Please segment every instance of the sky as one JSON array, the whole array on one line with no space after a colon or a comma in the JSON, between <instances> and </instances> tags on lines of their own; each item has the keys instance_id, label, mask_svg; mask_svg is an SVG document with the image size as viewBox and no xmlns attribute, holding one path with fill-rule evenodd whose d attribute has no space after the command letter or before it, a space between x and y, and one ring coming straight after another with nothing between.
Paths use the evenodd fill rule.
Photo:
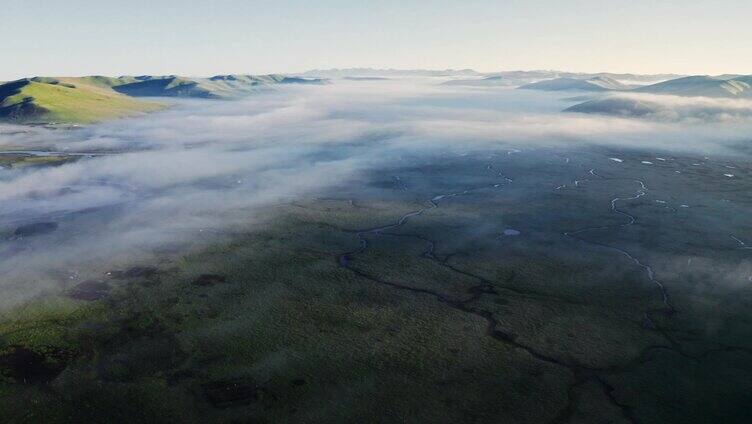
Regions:
<instances>
[{"instance_id":1,"label":"sky","mask_svg":"<svg viewBox=\"0 0 752 424\"><path fill-rule=\"evenodd\" d=\"M33 2L2 0L0 6L0 58L0 81L38 75L53 76L145 74L176 74L199 76L232 73L300 72L316 68L372 67L376 68L473 69L484 72L529 69L552 69L587 72L608 71L615 72L705 74L737 73L752 74L752 25L748 24L752 8L750 0L637 0L629 1L597 0L470 0L456 1L386 0L250 1L232 0L194 1L37 0Z\"/></svg>"}]
</instances>

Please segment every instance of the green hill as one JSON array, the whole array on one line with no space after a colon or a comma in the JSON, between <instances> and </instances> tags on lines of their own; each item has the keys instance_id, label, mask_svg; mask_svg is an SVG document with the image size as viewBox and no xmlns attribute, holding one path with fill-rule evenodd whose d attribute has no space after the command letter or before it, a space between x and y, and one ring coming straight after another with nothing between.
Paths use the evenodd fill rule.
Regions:
<instances>
[{"instance_id":1,"label":"green hill","mask_svg":"<svg viewBox=\"0 0 752 424\"><path fill-rule=\"evenodd\" d=\"M39 77L10 82L0 85L0 118L20 123L52 122L63 123L90 123L110 119L131 116L160 109L165 106L158 103L137 100L113 91L104 83L99 83L91 77L83 78L51 78Z\"/></svg>"},{"instance_id":2,"label":"green hill","mask_svg":"<svg viewBox=\"0 0 752 424\"><path fill-rule=\"evenodd\" d=\"M325 84L325 80L272 74L268 75L222 75L209 78L192 78L177 76L124 76L118 77L94 76L63 78L37 77L0 84L0 119L23 123L90 123L115 118L130 116L163 108L162 104L139 100L132 97L181 97L215 99L237 98L282 84Z\"/></svg>"}]
</instances>

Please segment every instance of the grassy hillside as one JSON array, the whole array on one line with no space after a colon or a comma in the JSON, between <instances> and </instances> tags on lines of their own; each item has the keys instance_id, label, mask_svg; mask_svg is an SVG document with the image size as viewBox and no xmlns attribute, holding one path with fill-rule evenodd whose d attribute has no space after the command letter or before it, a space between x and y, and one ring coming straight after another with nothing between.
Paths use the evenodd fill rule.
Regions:
<instances>
[{"instance_id":1,"label":"grassy hillside","mask_svg":"<svg viewBox=\"0 0 752 424\"><path fill-rule=\"evenodd\" d=\"M225 99L242 97L279 84L324 84L326 80L294 77L272 74L268 75L221 75L209 78L193 78L177 76L124 76L118 77L96 76L61 78L37 77L0 84L0 118L20 123L56 122L63 123L88 123L128 116L160 109L164 105L137 100L132 97L181 97L215 99Z\"/></svg>"},{"instance_id":2,"label":"grassy hillside","mask_svg":"<svg viewBox=\"0 0 752 424\"><path fill-rule=\"evenodd\" d=\"M84 84L105 89L110 89L113 87L138 81L137 77L127 76L116 77L100 76L84 76L86 77L66 78L61 78L61 80L73 83Z\"/></svg>"},{"instance_id":3,"label":"grassy hillside","mask_svg":"<svg viewBox=\"0 0 752 424\"><path fill-rule=\"evenodd\" d=\"M0 85L0 118L21 123L43 122L80 123L90 123L110 119L131 116L160 109L164 105L136 100L112 91L102 82L91 78L37 78L20 80Z\"/></svg>"}]
</instances>

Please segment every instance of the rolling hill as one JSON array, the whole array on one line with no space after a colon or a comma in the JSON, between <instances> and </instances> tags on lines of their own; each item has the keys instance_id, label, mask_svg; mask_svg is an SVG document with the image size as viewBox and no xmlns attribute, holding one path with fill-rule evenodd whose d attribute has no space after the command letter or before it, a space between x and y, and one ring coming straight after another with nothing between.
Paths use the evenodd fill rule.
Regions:
<instances>
[{"instance_id":1,"label":"rolling hill","mask_svg":"<svg viewBox=\"0 0 752 424\"><path fill-rule=\"evenodd\" d=\"M735 76L731 79L724 77L700 76L689 76L646 86L635 89L634 92L657 94L665 94L681 96L714 97L739 98L752 98L752 76Z\"/></svg>"},{"instance_id":2,"label":"rolling hill","mask_svg":"<svg viewBox=\"0 0 752 424\"><path fill-rule=\"evenodd\" d=\"M110 119L131 116L160 109L164 107L161 103L141 101L118 93L105 86L94 84L85 79L69 78L34 78L15 81L0 85L0 118L19 123L53 122L66 123L90 123Z\"/></svg>"},{"instance_id":3,"label":"rolling hill","mask_svg":"<svg viewBox=\"0 0 752 424\"><path fill-rule=\"evenodd\" d=\"M215 99L237 98L282 84L324 84L327 80L303 78L272 74L268 75L222 75L209 78L190 78L178 76L125 76L117 77L95 76L60 78L40 77L17 80L0 85L0 119L21 123L91 123L116 118L125 117L161 109L164 105L154 102L140 100L133 97L181 97Z\"/></svg>"},{"instance_id":4,"label":"rolling hill","mask_svg":"<svg viewBox=\"0 0 752 424\"><path fill-rule=\"evenodd\" d=\"M605 97L593 99L570 107L563 111L591 114L615 116L625 118L636 118L675 122L679 121L708 122L727 122L752 117L752 101L748 99L734 99L699 97L687 97L638 93L620 93Z\"/></svg>"},{"instance_id":5,"label":"rolling hill","mask_svg":"<svg viewBox=\"0 0 752 424\"><path fill-rule=\"evenodd\" d=\"M269 75L221 75L208 78L191 78L176 76L153 77L149 76L135 77L122 84L116 84L112 86L115 91L135 97L180 97L203 98L232 98L250 94L266 88L281 84L326 84L324 79L311 79L271 74Z\"/></svg>"},{"instance_id":6,"label":"rolling hill","mask_svg":"<svg viewBox=\"0 0 752 424\"><path fill-rule=\"evenodd\" d=\"M540 82L552 81L548 83L526 88L544 89L551 91L552 87L562 86L567 88L555 90L603 91L584 84L580 81L591 81L593 85L606 87L617 90L631 89L633 87L627 84L650 84L679 77L678 75L668 74L649 74L645 75L635 74L595 73L577 73L547 70L534 70L532 71L505 71L482 75L478 77L457 79L445 82L444 85L477 87L482 86L513 86L518 87ZM573 85L580 88L568 88Z\"/></svg>"},{"instance_id":7,"label":"rolling hill","mask_svg":"<svg viewBox=\"0 0 752 424\"><path fill-rule=\"evenodd\" d=\"M590 100L570 107L564 110L564 112L571 112L591 114L597 114L626 117L643 117L657 113L662 110L661 105L657 102L631 97L606 97L606 98Z\"/></svg>"},{"instance_id":8,"label":"rolling hill","mask_svg":"<svg viewBox=\"0 0 752 424\"><path fill-rule=\"evenodd\" d=\"M527 89L549 91L622 91L629 90L634 87L622 83L612 78L604 76L598 76L588 79L582 79L565 77L563 78L558 78L536 82L518 87L521 89Z\"/></svg>"},{"instance_id":9,"label":"rolling hill","mask_svg":"<svg viewBox=\"0 0 752 424\"><path fill-rule=\"evenodd\" d=\"M624 84L606 75L599 75L589 79L566 77L544 80L521 86L520 89L531 89L549 91L588 91L593 92L626 91L638 93L659 94L689 97L736 98L752 98L752 76L729 75L715 76L688 76L636 87L631 85Z\"/></svg>"}]
</instances>

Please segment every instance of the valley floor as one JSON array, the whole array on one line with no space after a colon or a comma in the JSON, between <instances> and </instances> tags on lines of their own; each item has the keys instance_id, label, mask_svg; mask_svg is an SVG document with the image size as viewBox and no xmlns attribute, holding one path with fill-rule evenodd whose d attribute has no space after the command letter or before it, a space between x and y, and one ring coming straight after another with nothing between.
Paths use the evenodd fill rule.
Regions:
<instances>
[{"instance_id":1,"label":"valley floor","mask_svg":"<svg viewBox=\"0 0 752 424\"><path fill-rule=\"evenodd\" d=\"M500 149L409 157L314 197L301 196L267 208L264 223L229 227L210 234L196 233L195 241L154 251L136 263L95 263L49 292L2 313L0 320L0 422L476 422L565 423L606 422L750 422L752 416L752 223L747 216L752 200L752 163L653 152L594 148L570 149ZM35 234L57 234L89 218L85 213L56 220L53 226L9 229L1 246L5 255L21 255L34 248Z\"/></svg>"}]
</instances>

